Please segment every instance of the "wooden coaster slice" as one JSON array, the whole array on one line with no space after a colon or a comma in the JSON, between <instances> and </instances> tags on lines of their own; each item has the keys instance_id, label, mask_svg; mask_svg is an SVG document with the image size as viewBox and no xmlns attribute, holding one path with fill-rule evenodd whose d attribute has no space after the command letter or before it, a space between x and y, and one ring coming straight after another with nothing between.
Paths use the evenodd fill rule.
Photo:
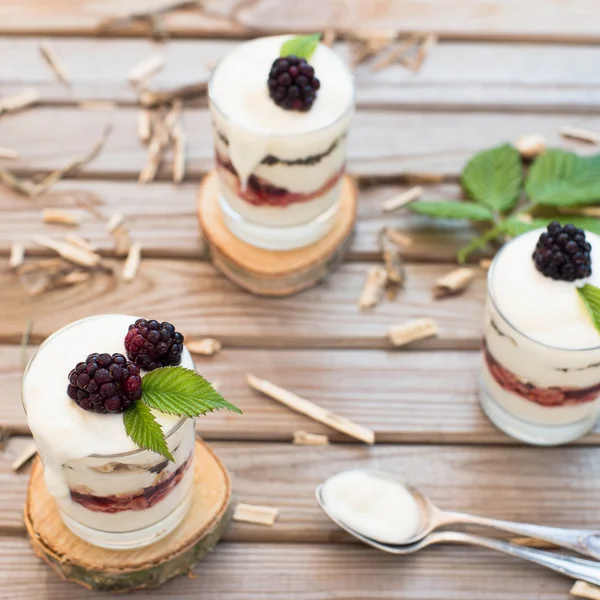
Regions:
<instances>
[{"instance_id":1,"label":"wooden coaster slice","mask_svg":"<svg viewBox=\"0 0 600 600\"><path fill-rule=\"evenodd\" d=\"M62 578L79 584L89 589L121 592L158 587L175 576L188 573L216 544L223 534L231 516L229 508L231 495L230 479L225 468L210 448L203 442L197 439L194 466L194 483L192 505L183 522L168 536L152 545L134 550L108 550L88 544L71 532L61 521L55 501L48 491L44 482L42 465L38 456L34 461L30 478L25 509L25 522L28 534L35 553L52 567Z\"/></svg>"},{"instance_id":2,"label":"wooden coaster slice","mask_svg":"<svg viewBox=\"0 0 600 600\"><path fill-rule=\"evenodd\" d=\"M304 248L288 251L274 251L257 248L240 240L231 233L224 222L218 202L217 175L213 172L205 177L199 189L198 198L198 213L200 224L210 252L213 264L226 276L235 283L255 294L269 296L287 296L317 284L339 266L349 247L356 218L357 190L351 176L345 176L342 181L341 204L337 222L327 236L318 242Z\"/></svg>"}]
</instances>

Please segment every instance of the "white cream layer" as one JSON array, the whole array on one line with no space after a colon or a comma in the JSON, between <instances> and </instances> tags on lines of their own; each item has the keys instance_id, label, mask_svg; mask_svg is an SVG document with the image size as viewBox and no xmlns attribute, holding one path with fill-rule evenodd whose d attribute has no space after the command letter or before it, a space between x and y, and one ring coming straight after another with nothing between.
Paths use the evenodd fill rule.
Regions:
<instances>
[{"instance_id":1,"label":"white cream layer","mask_svg":"<svg viewBox=\"0 0 600 600\"><path fill-rule=\"evenodd\" d=\"M62 468L65 463L94 454L117 454L139 449L125 432L122 413L101 415L81 409L67 396L68 375L78 362L84 361L87 355L95 352L120 353L125 354L124 339L130 325L138 317L112 314L93 317L75 322L54 334L42 345L34 357L24 377L23 386L23 395L29 426L36 440L45 468L45 477L49 492L58 497L67 497L70 491ZM180 418L152 411L166 433L172 430ZM194 370L194 363L189 353L184 349L181 365ZM160 460L159 455L146 451L140 461Z\"/></svg>"}]
</instances>

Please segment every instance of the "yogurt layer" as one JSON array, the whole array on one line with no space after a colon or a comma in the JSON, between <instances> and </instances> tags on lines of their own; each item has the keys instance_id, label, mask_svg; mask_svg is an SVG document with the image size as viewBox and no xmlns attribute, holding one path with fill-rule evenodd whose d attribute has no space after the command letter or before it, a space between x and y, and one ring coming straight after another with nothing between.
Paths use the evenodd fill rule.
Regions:
<instances>
[{"instance_id":1,"label":"yogurt layer","mask_svg":"<svg viewBox=\"0 0 600 600\"><path fill-rule=\"evenodd\" d=\"M94 454L109 455L140 450L127 435L124 427L122 414L98 414L81 409L67 396L68 375L72 368L93 352L120 353L125 354L124 339L130 325L138 317L125 315L101 315L78 321L58 331L42 345L32 360L25 374L23 384L23 398L29 426L36 440L45 468L45 477L49 492L58 497L68 497L69 489L63 470L63 464ZM180 418L152 410L166 435L176 426ZM184 349L180 365L193 370L194 364L188 351Z\"/></svg>"}]
</instances>

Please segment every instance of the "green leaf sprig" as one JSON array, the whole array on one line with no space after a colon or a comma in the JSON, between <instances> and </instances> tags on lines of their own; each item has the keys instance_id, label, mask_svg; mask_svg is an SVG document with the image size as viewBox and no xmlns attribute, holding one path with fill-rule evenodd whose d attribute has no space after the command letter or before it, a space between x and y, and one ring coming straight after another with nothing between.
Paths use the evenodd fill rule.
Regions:
<instances>
[{"instance_id":1,"label":"green leaf sprig","mask_svg":"<svg viewBox=\"0 0 600 600\"><path fill-rule=\"evenodd\" d=\"M294 55L299 58L303 58L308 61L314 53L318 45L321 38L321 34L312 34L308 35L297 36L287 40L282 45L280 55L282 57Z\"/></svg>"},{"instance_id":2,"label":"green leaf sprig","mask_svg":"<svg viewBox=\"0 0 600 600\"><path fill-rule=\"evenodd\" d=\"M241 414L241 410L224 399L205 378L194 371L183 367L163 367L147 373L142 379L142 398L134 403L123 415L126 434L141 448L153 451L174 462L174 458L169 450L164 432L153 414L151 409L175 416L194 418L219 409L224 409Z\"/></svg>"},{"instance_id":3,"label":"green leaf sprig","mask_svg":"<svg viewBox=\"0 0 600 600\"><path fill-rule=\"evenodd\" d=\"M488 244L498 242L535 229L546 227L550 221L557 220L562 224L571 223L578 227L600 234L600 220L591 217L573 216L561 213L561 209L574 209L600 201L600 154L590 157L584 157L559 149L548 149L536 158L524 176L525 169L518 151L508 143L475 154L469 161L461 174L461 183L468 199L461 201L418 201L407 206L411 212L441 219L459 219L488 224L488 228L457 252L457 260L463 264L472 252L485 248Z\"/></svg>"},{"instance_id":4,"label":"green leaf sprig","mask_svg":"<svg viewBox=\"0 0 600 600\"><path fill-rule=\"evenodd\" d=\"M584 286L577 288L577 293L582 300L587 310L596 329L600 332L600 288L594 286L590 284L585 284Z\"/></svg>"}]
</instances>

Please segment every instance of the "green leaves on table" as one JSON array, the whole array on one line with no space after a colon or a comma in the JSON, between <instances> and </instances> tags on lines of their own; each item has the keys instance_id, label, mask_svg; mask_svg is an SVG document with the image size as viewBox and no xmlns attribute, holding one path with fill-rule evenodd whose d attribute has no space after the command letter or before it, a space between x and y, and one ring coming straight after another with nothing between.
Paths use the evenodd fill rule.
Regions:
<instances>
[{"instance_id":1,"label":"green leaves on table","mask_svg":"<svg viewBox=\"0 0 600 600\"><path fill-rule=\"evenodd\" d=\"M312 34L308 35L297 36L287 40L282 45L280 55L282 57L293 55L308 60L311 58L317 47L321 38L321 34Z\"/></svg>"},{"instance_id":2,"label":"green leaves on table","mask_svg":"<svg viewBox=\"0 0 600 600\"><path fill-rule=\"evenodd\" d=\"M560 149L548 149L531 164L524 181L524 168L518 151L508 143L475 154L469 161L461 174L461 184L468 199L461 201L418 201L407 206L411 212L443 219L461 219L477 222L489 222L491 227L475 238L457 253L458 262L464 262L473 251L486 247L490 242L501 241L535 229L546 227L551 220L558 220L562 224L571 223L578 227L600 234L600 220L589 217L570 216L559 209L571 209L600 201L600 155L585 157ZM532 218L530 213L535 212L539 207L550 216Z\"/></svg>"},{"instance_id":3,"label":"green leaves on table","mask_svg":"<svg viewBox=\"0 0 600 600\"><path fill-rule=\"evenodd\" d=\"M193 418L220 409L225 409L241 414L241 410L224 399L205 378L194 371L183 367L163 367L147 373L142 380L142 398L134 403L123 415L124 423L127 435L141 448L153 451L174 462L174 459L169 450L165 435L151 410L154 409L167 414L183 417Z\"/></svg>"},{"instance_id":4,"label":"green leaves on table","mask_svg":"<svg viewBox=\"0 0 600 600\"><path fill-rule=\"evenodd\" d=\"M586 284L578 289L577 287L577 292L584 304L596 329L600 332L600 289L590 284Z\"/></svg>"}]
</instances>

